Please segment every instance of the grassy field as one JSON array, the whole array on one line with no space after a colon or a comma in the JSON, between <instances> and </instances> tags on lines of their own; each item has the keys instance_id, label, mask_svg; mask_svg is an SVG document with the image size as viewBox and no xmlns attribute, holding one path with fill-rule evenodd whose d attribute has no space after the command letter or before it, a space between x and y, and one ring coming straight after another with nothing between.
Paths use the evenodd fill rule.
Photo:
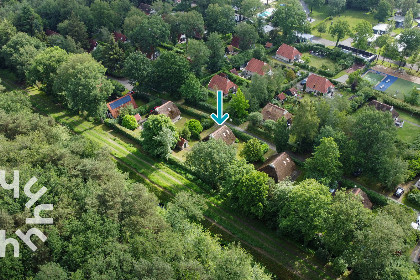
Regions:
<instances>
[{"instance_id":1,"label":"grassy field","mask_svg":"<svg viewBox=\"0 0 420 280\"><path fill-rule=\"evenodd\" d=\"M343 20L348 22L352 30L356 25L364 20L368 21L374 26L379 22L373 18L373 14L362 11L350 10L346 10L338 16L333 17L333 20L326 20L327 27L331 26L331 22L333 22L339 19ZM317 25L321 21L330 16L327 4L319 8L314 8L312 14L309 16L316 20L310 25L313 27ZM312 30L312 34L323 38L328 40L335 41L335 40L330 34L326 33L321 34L316 30ZM341 40L349 38L351 36L347 36Z\"/></svg>"},{"instance_id":2,"label":"grassy field","mask_svg":"<svg viewBox=\"0 0 420 280\"><path fill-rule=\"evenodd\" d=\"M420 125L420 118L411 115L411 114L401 110L398 110L399 116L399 118L405 120L403 127L404 128L398 128L397 133L398 133L398 137L403 140L409 142L413 142L416 138L416 137L420 135L420 127L419 127L415 125Z\"/></svg>"},{"instance_id":3,"label":"grassy field","mask_svg":"<svg viewBox=\"0 0 420 280\"><path fill-rule=\"evenodd\" d=\"M164 162L157 161L146 154L134 143L102 124L93 122L69 112L53 103L48 96L43 93L39 92L37 88L28 88L26 90L36 111L50 116L66 127L107 149L122 171L130 171L131 179L142 182L161 198L167 201L173 195L180 191L188 191L195 192L204 196L209 207L205 214L206 216L205 227L213 233L223 237L223 244L238 242L272 273L279 279L335 279L336 277L315 258L313 253L302 246L282 237L259 221L252 219L225 205L222 199L216 195L208 193L208 187L195 183L195 177L176 167ZM10 89L19 88L6 78L4 82L9 83ZM0 77L4 77L0 72Z\"/></svg>"},{"instance_id":4,"label":"grassy field","mask_svg":"<svg viewBox=\"0 0 420 280\"><path fill-rule=\"evenodd\" d=\"M302 56L308 56L310 59L309 65L318 68L316 69L320 69L324 64L328 69L335 69L335 64L331 59L327 58L322 58L312 55L307 52L302 54L304 55Z\"/></svg>"},{"instance_id":5,"label":"grassy field","mask_svg":"<svg viewBox=\"0 0 420 280\"><path fill-rule=\"evenodd\" d=\"M371 86L375 86L385 77L383 76L375 73L369 72L367 74L362 77L373 85Z\"/></svg>"},{"instance_id":6,"label":"grassy field","mask_svg":"<svg viewBox=\"0 0 420 280\"><path fill-rule=\"evenodd\" d=\"M392 96L401 100L404 100L404 95L410 92L413 88L414 87L420 88L420 85L403 79L398 79L384 92Z\"/></svg>"}]
</instances>

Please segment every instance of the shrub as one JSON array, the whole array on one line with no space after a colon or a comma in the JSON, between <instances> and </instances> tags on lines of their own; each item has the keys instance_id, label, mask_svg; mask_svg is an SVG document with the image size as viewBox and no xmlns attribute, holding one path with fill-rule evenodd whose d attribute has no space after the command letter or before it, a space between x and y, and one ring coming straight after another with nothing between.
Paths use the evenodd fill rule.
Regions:
<instances>
[{"instance_id":1,"label":"shrub","mask_svg":"<svg viewBox=\"0 0 420 280\"><path fill-rule=\"evenodd\" d=\"M192 119L185 124L185 126L189 129L191 133L191 137L194 139L200 140L200 134L203 130L203 128L201 124L198 120Z\"/></svg>"},{"instance_id":2,"label":"shrub","mask_svg":"<svg viewBox=\"0 0 420 280\"><path fill-rule=\"evenodd\" d=\"M184 126L184 127L180 133L180 136L185 139L188 140L190 140L191 136L191 132L188 127L189 126Z\"/></svg>"},{"instance_id":3,"label":"shrub","mask_svg":"<svg viewBox=\"0 0 420 280\"><path fill-rule=\"evenodd\" d=\"M133 130L137 128L138 126L138 124L135 117L131 115L125 115L122 119L122 126L128 129Z\"/></svg>"},{"instance_id":4,"label":"shrub","mask_svg":"<svg viewBox=\"0 0 420 280\"><path fill-rule=\"evenodd\" d=\"M416 206L416 208L420 208L420 190L416 189L414 189L407 195L407 199L408 201Z\"/></svg>"},{"instance_id":5,"label":"shrub","mask_svg":"<svg viewBox=\"0 0 420 280\"><path fill-rule=\"evenodd\" d=\"M264 155L268 150L268 145L255 138L254 138L247 141L243 149L240 154L243 157L249 162L265 161L264 160Z\"/></svg>"},{"instance_id":6,"label":"shrub","mask_svg":"<svg viewBox=\"0 0 420 280\"><path fill-rule=\"evenodd\" d=\"M255 127L260 127L262 125L263 121L263 117L261 113L259 112L252 112L248 117L248 119L251 125Z\"/></svg>"},{"instance_id":7,"label":"shrub","mask_svg":"<svg viewBox=\"0 0 420 280\"><path fill-rule=\"evenodd\" d=\"M210 128L214 125L214 121L212 119L208 118L204 118L202 119L201 120L201 124L203 128L203 130L206 130Z\"/></svg>"}]
</instances>

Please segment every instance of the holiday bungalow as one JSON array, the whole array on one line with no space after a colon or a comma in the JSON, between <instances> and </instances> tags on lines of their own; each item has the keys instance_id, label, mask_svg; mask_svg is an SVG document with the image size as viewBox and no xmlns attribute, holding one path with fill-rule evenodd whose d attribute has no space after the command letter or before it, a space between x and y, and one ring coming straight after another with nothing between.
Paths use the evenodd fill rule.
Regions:
<instances>
[{"instance_id":1,"label":"holiday bungalow","mask_svg":"<svg viewBox=\"0 0 420 280\"><path fill-rule=\"evenodd\" d=\"M271 103L268 103L263 109L261 113L262 113L263 119L264 121L269 120L277 121L282 118L284 117L289 125L291 124L293 115L287 111L287 110L280 107Z\"/></svg>"},{"instance_id":2,"label":"holiday bungalow","mask_svg":"<svg viewBox=\"0 0 420 280\"><path fill-rule=\"evenodd\" d=\"M208 85L208 89L216 92L219 90L223 91L223 93L226 97L230 92L235 93L238 87L236 84L229 80L225 74L221 73L222 74L215 75L213 76Z\"/></svg>"},{"instance_id":3,"label":"holiday bungalow","mask_svg":"<svg viewBox=\"0 0 420 280\"><path fill-rule=\"evenodd\" d=\"M291 46L286 44L282 44L277 50L275 58L286 62L291 63L300 59L302 55L297 49Z\"/></svg>"},{"instance_id":4,"label":"holiday bungalow","mask_svg":"<svg viewBox=\"0 0 420 280\"><path fill-rule=\"evenodd\" d=\"M334 91L334 86L329 80L325 78L315 74L311 74L308 78L306 82L306 92L320 93L325 94L332 94Z\"/></svg>"},{"instance_id":5,"label":"holiday bungalow","mask_svg":"<svg viewBox=\"0 0 420 280\"><path fill-rule=\"evenodd\" d=\"M242 72L243 76L248 78L256 74L264 76L266 74L271 75L272 73L271 67L266 63L260 60L253 58L247 63L247 64L245 68Z\"/></svg>"},{"instance_id":6,"label":"holiday bungalow","mask_svg":"<svg viewBox=\"0 0 420 280\"><path fill-rule=\"evenodd\" d=\"M223 125L215 131L203 139L203 141L207 141L211 139L219 140L219 139L224 141L227 145L230 145L234 143L236 139L236 137L228 126L224 125Z\"/></svg>"},{"instance_id":7,"label":"holiday bungalow","mask_svg":"<svg viewBox=\"0 0 420 280\"><path fill-rule=\"evenodd\" d=\"M121 108L131 105L132 105L134 109L138 107L135 101L132 96L132 92L111 102L107 103L108 112L107 113L107 117L111 118L116 119L119 115Z\"/></svg>"},{"instance_id":8,"label":"holiday bungalow","mask_svg":"<svg viewBox=\"0 0 420 280\"><path fill-rule=\"evenodd\" d=\"M171 101L167 101L167 102L160 106L155 108L153 112L155 114L160 114L164 115L168 117L174 122L178 121L181 117L181 113L178 107Z\"/></svg>"},{"instance_id":9,"label":"holiday bungalow","mask_svg":"<svg viewBox=\"0 0 420 280\"><path fill-rule=\"evenodd\" d=\"M264 172L269 176L274 179L276 183L280 182L287 178L294 180L298 177L299 173L298 169L297 169L296 165L289 155L285 152L275 155L271 157L265 162L263 166L259 168L259 171Z\"/></svg>"}]
</instances>

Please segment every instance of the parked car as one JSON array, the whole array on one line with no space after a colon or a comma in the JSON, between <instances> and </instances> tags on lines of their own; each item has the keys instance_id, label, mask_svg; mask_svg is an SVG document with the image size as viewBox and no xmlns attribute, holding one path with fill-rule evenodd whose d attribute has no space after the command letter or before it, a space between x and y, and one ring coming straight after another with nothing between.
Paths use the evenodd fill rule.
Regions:
<instances>
[{"instance_id":1,"label":"parked car","mask_svg":"<svg viewBox=\"0 0 420 280\"><path fill-rule=\"evenodd\" d=\"M306 84L307 80L308 79L303 79L305 80L302 80L300 84L302 85Z\"/></svg>"},{"instance_id":2,"label":"parked car","mask_svg":"<svg viewBox=\"0 0 420 280\"><path fill-rule=\"evenodd\" d=\"M394 195L395 197L400 198L404 192L404 189L400 187L398 187L395 192Z\"/></svg>"}]
</instances>

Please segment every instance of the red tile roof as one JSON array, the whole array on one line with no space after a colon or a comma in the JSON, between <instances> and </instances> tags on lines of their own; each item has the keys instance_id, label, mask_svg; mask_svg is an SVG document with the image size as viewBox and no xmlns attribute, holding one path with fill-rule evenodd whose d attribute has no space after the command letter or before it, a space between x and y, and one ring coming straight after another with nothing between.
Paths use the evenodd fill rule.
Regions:
<instances>
[{"instance_id":1,"label":"red tile roof","mask_svg":"<svg viewBox=\"0 0 420 280\"><path fill-rule=\"evenodd\" d=\"M267 42L265 45L266 48L269 48L273 47L273 43Z\"/></svg>"},{"instance_id":2,"label":"red tile roof","mask_svg":"<svg viewBox=\"0 0 420 280\"><path fill-rule=\"evenodd\" d=\"M286 96L283 92L279 94L278 97L279 100L285 100L286 98Z\"/></svg>"},{"instance_id":3,"label":"red tile roof","mask_svg":"<svg viewBox=\"0 0 420 280\"><path fill-rule=\"evenodd\" d=\"M297 49L291 46L286 44L282 44L278 49L276 53L276 55L278 55L286 58L292 60L294 60L296 55L302 55Z\"/></svg>"},{"instance_id":4,"label":"red tile roof","mask_svg":"<svg viewBox=\"0 0 420 280\"><path fill-rule=\"evenodd\" d=\"M308 78L306 84L306 86L317 91L325 94L327 93L329 88L334 86L329 80L325 78L315 74L311 74Z\"/></svg>"},{"instance_id":5,"label":"red tile roof","mask_svg":"<svg viewBox=\"0 0 420 280\"><path fill-rule=\"evenodd\" d=\"M260 60L253 58L247 63L247 65L245 68L245 70L255 73L256 73L260 75L264 75L267 70L270 66L266 63Z\"/></svg>"},{"instance_id":6,"label":"red tile roof","mask_svg":"<svg viewBox=\"0 0 420 280\"><path fill-rule=\"evenodd\" d=\"M117 118L119 114L120 109L130 104L135 108L137 108L138 107L136 103L131 94L127 94L111 102L107 103L107 106L113 118ZM118 106L116 107L115 108L115 104L118 104ZM120 105L119 103L123 102Z\"/></svg>"},{"instance_id":7,"label":"red tile roof","mask_svg":"<svg viewBox=\"0 0 420 280\"><path fill-rule=\"evenodd\" d=\"M56 35L61 35L59 33L49 29L47 29L46 28L45 33L47 36Z\"/></svg>"},{"instance_id":8,"label":"red tile roof","mask_svg":"<svg viewBox=\"0 0 420 280\"><path fill-rule=\"evenodd\" d=\"M230 70L230 74L231 73L235 75L239 75L239 72L234 68Z\"/></svg>"},{"instance_id":9,"label":"red tile roof","mask_svg":"<svg viewBox=\"0 0 420 280\"><path fill-rule=\"evenodd\" d=\"M214 75L210 81L208 85L209 90L210 89L217 90L222 90L225 95L227 95L232 88L237 89L238 87L237 85L225 77L223 77L220 75Z\"/></svg>"}]
</instances>

